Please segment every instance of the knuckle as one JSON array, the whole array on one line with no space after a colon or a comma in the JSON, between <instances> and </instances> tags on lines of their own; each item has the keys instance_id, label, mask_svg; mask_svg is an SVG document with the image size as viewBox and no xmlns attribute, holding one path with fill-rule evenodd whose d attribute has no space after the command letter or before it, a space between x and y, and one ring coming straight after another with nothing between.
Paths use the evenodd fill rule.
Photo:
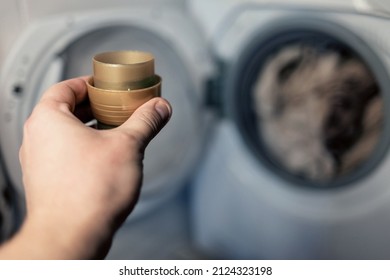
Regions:
<instances>
[{"instance_id":1,"label":"knuckle","mask_svg":"<svg viewBox=\"0 0 390 280\"><path fill-rule=\"evenodd\" d=\"M139 160L139 154L141 153L140 149L143 145L142 141L135 134L122 131L116 131L110 142L109 156L112 157L111 162L116 163L129 160L129 158Z\"/></svg>"},{"instance_id":2,"label":"knuckle","mask_svg":"<svg viewBox=\"0 0 390 280\"><path fill-rule=\"evenodd\" d=\"M161 121L161 118L151 110L146 110L142 112L141 112L139 116L139 119L143 121L153 132L155 134L158 132Z\"/></svg>"},{"instance_id":3,"label":"knuckle","mask_svg":"<svg viewBox=\"0 0 390 280\"><path fill-rule=\"evenodd\" d=\"M23 127L23 131L24 135L28 135L35 130L36 124L36 118L34 114L28 117L28 118L25 122Z\"/></svg>"},{"instance_id":4,"label":"knuckle","mask_svg":"<svg viewBox=\"0 0 390 280\"><path fill-rule=\"evenodd\" d=\"M131 134L133 133L128 133L121 131L119 131L118 136L117 134L116 138L118 145L122 145L131 146L137 145L139 141L135 134Z\"/></svg>"},{"instance_id":5,"label":"knuckle","mask_svg":"<svg viewBox=\"0 0 390 280\"><path fill-rule=\"evenodd\" d=\"M25 134L31 132L32 132L37 128L39 121L40 117L42 114L44 109L42 104L40 103L38 103L35 107L31 114L26 120L24 123L24 132Z\"/></svg>"}]
</instances>

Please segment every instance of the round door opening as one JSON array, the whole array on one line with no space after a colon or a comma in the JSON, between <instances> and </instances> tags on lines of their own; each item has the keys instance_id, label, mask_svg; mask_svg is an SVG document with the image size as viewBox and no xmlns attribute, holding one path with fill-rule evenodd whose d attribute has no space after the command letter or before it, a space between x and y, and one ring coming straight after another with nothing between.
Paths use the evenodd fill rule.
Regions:
<instances>
[{"instance_id":1,"label":"round door opening","mask_svg":"<svg viewBox=\"0 0 390 280\"><path fill-rule=\"evenodd\" d=\"M84 75L92 73L92 59L95 54L107 51L120 50L134 50L148 52L154 54L156 71L163 78L162 89L162 96L168 99L175 109L175 113L170 122L154 141L148 145L144 162L144 185L141 195L143 199L147 197L153 200L159 200L167 195L175 193L183 184L193 167L197 163L199 151L203 142L203 132L200 128L203 124L203 119L195 117L198 108L197 99L191 78L188 74L188 67L183 59L170 42L163 36L142 27L130 25L114 25L100 28L82 36L71 44L64 50L63 55L68 57L64 70L65 78ZM190 148L186 145L190 140L193 144Z\"/></svg>"},{"instance_id":2,"label":"round door opening","mask_svg":"<svg viewBox=\"0 0 390 280\"><path fill-rule=\"evenodd\" d=\"M374 72L374 67L384 67L377 63L375 53L357 50L353 43L322 31L300 28L276 32L264 39L256 41L240 59L235 73L232 103L230 107L234 119L244 139L256 157L279 175L299 185L326 188L347 184L369 173L380 160L384 153L383 149L387 146L384 139L384 99L383 84L376 73L387 73L382 68Z\"/></svg>"}]
</instances>

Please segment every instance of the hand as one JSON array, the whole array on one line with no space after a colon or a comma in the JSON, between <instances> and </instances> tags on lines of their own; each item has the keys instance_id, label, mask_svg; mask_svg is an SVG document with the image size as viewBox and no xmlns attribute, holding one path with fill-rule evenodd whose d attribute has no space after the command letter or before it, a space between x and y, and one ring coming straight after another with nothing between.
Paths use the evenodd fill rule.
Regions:
<instances>
[{"instance_id":1,"label":"hand","mask_svg":"<svg viewBox=\"0 0 390 280\"><path fill-rule=\"evenodd\" d=\"M0 257L13 258L58 258L62 259L101 258L107 254L113 235L132 210L138 198L142 181L142 162L145 148L149 142L162 128L169 119L172 111L168 102L161 98L154 98L140 107L122 126L109 130L98 130L85 126L73 113L77 105L87 97L86 78L78 78L59 83L50 88L42 97L25 124L23 143L20 150L20 160L22 168L27 208L27 218L19 234L0 251ZM12 255L7 247L13 246L12 242L20 245Z\"/></svg>"}]
</instances>

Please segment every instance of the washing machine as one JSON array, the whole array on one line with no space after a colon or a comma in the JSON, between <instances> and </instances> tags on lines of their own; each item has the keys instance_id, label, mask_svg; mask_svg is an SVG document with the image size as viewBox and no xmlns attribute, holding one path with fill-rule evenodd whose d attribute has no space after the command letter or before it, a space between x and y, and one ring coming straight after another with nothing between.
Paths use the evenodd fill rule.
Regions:
<instances>
[{"instance_id":1,"label":"washing machine","mask_svg":"<svg viewBox=\"0 0 390 280\"><path fill-rule=\"evenodd\" d=\"M0 61L1 65L0 90L0 138L5 182L3 189L10 185L23 196L18 156L23 124L43 91L52 84L67 78L91 73L91 58L97 52L119 49L140 49L152 52L156 57L156 72L164 78L162 93L174 106L174 114L170 123L149 146L145 158L145 178L140 200L134 212L117 234L108 258L168 259L173 258L294 259L384 259L390 256L388 237L390 229L390 193L387 186L389 130L388 113L390 84L388 80L390 43L385 33L390 23L390 5L387 1L365 0L322 1L206 0L126 1L74 1L20 0L1 4L3 24L0 28ZM269 83L261 82L268 66L272 68L272 57L289 57L303 49L322 54L335 51L345 59L358 58L375 82L381 102L380 129L364 160L340 176L329 177L329 164L306 164L305 168L285 159L292 150L288 144L278 151L272 143L283 143L280 130L265 130L269 125L264 119L263 101L253 93ZM291 76L299 63L295 60L282 69L282 80ZM300 143L304 143L305 136L294 133ZM315 172L304 173L316 165ZM309 77L319 71L309 71Z\"/></svg>"},{"instance_id":2,"label":"washing machine","mask_svg":"<svg viewBox=\"0 0 390 280\"><path fill-rule=\"evenodd\" d=\"M154 54L156 62L156 72L163 77L162 96L170 101L175 110L170 122L159 135L147 148L144 163L144 181L139 202L129 219L117 234L109 258L138 258L143 259L154 258L196 258L197 254L191 248L189 240L189 227L187 214L186 187L195 170L202 155L207 133L212 122L210 115L203 107L203 99L204 85L214 69L201 31L187 10L184 1L53 1L34 0L34 1L9 1L1 12L9 15L4 17L8 25L2 25L0 36L5 39L1 46L0 125L1 149L5 169L11 185L23 196L22 178L18 158L18 152L22 139L22 127L43 92L51 85L65 79L92 73L92 57L97 53L110 50L130 49L147 51Z\"/></svg>"},{"instance_id":3,"label":"washing machine","mask_svg":"<svg viewBox=\"0 0 390 280\"><path fill-rule=\"evenodd\" d=\"M219 89L212 98L220 109L220 118L192 189L192 225L194 238L198 246L217 258L236 259L390 259L390 191L389 182L390 160L388 148L390 139L389 98L390 42L387 35L390 25L389 1L234 1L190 1L191 9L205 33L211 49L221 70L214 86ZM311 111L305 111L305 117L298 111L288 111L292 105L308 101L307 96L281 95L296 87L309 89L318 97L328 94L329 90L322 91L322 86L334 86L330 83L323 83L318 88L310 85L322 82L318 71L329 74L337 80L352 74L354 82L373 81L376 85L367 90L373 96L380 96L381 107L372 110L377 116L374 126L379 124L374 145L358 141L343 149L337 148L328 140L318 143L332 152L331 175L325 175L329 167L322 157L319 162L313 159L320 151L310 154L307 159L304 153L311 149L309 137L318 137L299 133L316 123L316 117L325 110L322 105ZM350 104L336 102L335 106L325 105L328 115L326 125L316 127L319 132L341 123L329 121L340 107L350 111ZM348 161L345 155L354 150L357 155L366 155L346 172L339 171ZM300 68L311 54L317 66ZM331 65L348 65L340 74ZM291 124L299 119L302 126L295 131ZM302 77L294 84L291 79L301 73ZM364 65L364 75L357 74L363 66L356 65ZM350 124L345 126L345 131L352 131ZM360 86L353 88L356 93ZM372 109L364 109L367 114ZM364 152L369 147L369 153Z\"/></svg>"}]
</instances>

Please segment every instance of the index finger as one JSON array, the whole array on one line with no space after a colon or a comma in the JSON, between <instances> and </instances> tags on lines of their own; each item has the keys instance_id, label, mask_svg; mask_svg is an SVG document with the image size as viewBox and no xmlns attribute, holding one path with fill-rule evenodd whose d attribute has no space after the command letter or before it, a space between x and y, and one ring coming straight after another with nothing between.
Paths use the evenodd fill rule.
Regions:
<instances>
[{"instance_id":1,"label":"index finger","mask_svg":"<svg viewBox=\"0 0 390 280\"><path fill-rule=\"evenodd\" d=\"M56 84L50 87L42 96L40 102L47 101L58 103L58 105L65 104L71 112L74 112L75 106L83 101L87 96L87 87L86 82L89 77L85 76L83 77L75 78L63 81Z\"/></svg>"}]
</instances>

